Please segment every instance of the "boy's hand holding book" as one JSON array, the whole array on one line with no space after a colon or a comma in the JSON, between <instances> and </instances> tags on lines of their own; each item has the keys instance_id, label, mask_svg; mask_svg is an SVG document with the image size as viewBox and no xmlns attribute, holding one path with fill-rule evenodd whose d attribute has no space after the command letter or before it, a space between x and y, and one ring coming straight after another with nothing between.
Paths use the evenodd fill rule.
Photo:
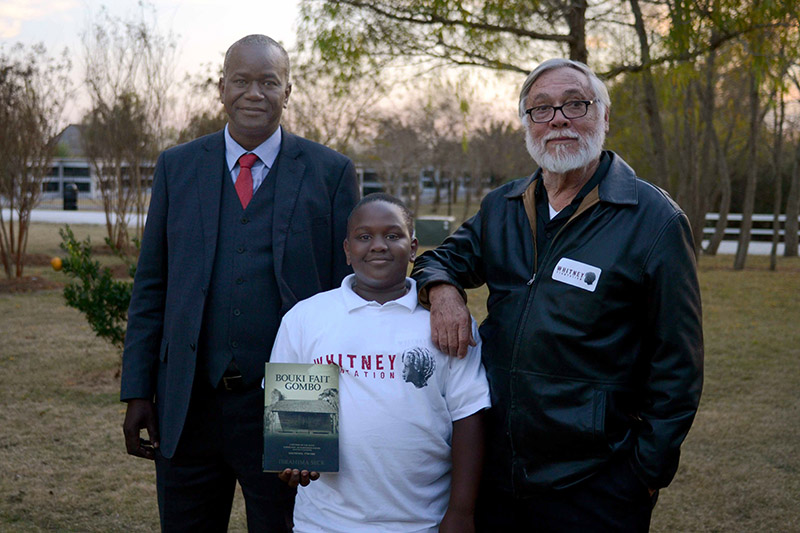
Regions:
<instances>
[{"instance_id":1,"label":"boy's hand holding book","mask_svg":"<svg viewBox=\"0 0 800 533\"><path fill-rule=\"evenodd\" d=\"M318 472L305 470L291 469L287 468L278 474L279 479L288 484L290 488L295 488L299 485L306 487L311 481L319 479L320 475Z\"/></svg>"}]
</instances>

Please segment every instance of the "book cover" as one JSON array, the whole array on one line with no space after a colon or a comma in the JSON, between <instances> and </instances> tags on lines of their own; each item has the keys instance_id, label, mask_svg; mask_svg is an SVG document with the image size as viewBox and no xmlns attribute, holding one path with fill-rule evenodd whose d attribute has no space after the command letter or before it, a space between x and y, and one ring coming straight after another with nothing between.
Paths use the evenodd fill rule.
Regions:
<instances>
[{"instance_id":1,"label":"book cover","mask_svg":"<svg viewBox=\"0 0 800 533\"><path fill-rule=\"evenodd\" d=\"M263 470L269 472L279 472L287 468L323 472L338 472L339 461L338 432L339 403L338 388L339 367L335 365L281 363L266 363L265 378L264 443Z\"/></svg>"}]
</instances>

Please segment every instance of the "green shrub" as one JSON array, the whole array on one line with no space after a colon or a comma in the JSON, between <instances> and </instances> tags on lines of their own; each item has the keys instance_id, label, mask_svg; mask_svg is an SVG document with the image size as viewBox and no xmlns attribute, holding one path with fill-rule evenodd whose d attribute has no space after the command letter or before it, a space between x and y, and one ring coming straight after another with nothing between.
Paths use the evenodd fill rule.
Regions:
<instances>
[{"instance_id":1,"label":"green shrub","mask_svg":"<svg viewBox=\"0 0 800 533\"><path fill-rule=\"evenodd\" d=\"M108 238L104 239L112 251L126 263L131 280L119 280L114 278L109 267L101 267L100 263L92 258L91 242L88 237L83 241L77 241L69 225L59 230L62 240L60 246L68 255L63 261L63 272L75 280L67 284L64 289L64 296L68 305L78 310L85 315L90 326L96 335L107 340L120 350L124 347L124 341L127 322L127 314L132 288L132 279L136 270L135 260L114 246ZM134 239L134 243L138 252L139 242Z\"/></svg>"}]
</instances>

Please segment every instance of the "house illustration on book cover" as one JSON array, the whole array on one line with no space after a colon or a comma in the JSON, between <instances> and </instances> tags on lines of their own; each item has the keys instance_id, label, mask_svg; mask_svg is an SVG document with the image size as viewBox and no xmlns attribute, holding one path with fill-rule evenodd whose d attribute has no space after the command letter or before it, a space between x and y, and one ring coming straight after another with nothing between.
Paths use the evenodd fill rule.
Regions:
<instances>
[{"instance_id":1,"label":"house illustration on book cover","mask_svg":"<svg viewBox=\"0 0 800 533\"><path fill-rule=\"evenodd\" d=\"M287 434L302 434L333 435L338 434L338 390L334 388L328 388L321 392L317 400L299 400L285 399L278 389L273 389L270 396L273 401L266 409L267 420L265 420L269 432Z\"/></svg>"}]
</instances>

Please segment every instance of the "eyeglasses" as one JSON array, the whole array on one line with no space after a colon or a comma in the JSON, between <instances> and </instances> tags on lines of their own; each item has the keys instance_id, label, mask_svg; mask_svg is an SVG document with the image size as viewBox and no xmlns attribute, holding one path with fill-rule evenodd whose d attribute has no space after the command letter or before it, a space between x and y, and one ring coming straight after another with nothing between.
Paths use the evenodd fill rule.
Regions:
<instances>
[{"instance_id":1,"label":"eyeglasses","mask_svg":"<svg viewBox=\"0 0 800 533\"><path fill-rule=\"evenodd\" d=\"M555 116L556 111L560 110L565 118L570 119L575 119L580 118L586 115L588 111L588 107L594 103L594 100L576 100L566 102L560 106L541 105L530 108L525 111L534 123L549 123Z\"/></svg>"}]
</instances>

